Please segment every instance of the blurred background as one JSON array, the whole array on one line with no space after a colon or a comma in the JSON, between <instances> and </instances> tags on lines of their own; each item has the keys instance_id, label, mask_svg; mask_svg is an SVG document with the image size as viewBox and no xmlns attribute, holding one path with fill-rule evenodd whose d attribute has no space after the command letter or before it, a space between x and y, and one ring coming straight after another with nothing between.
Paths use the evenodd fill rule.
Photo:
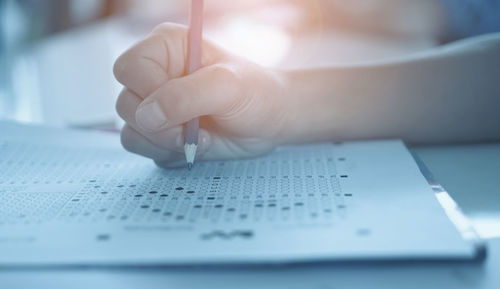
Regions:
<instances>
[{"instance_id":1,"label":"blurred background","mask_svg":"<svg viewBox=\"0 0 500 289\"><path fill-rule=\"evenodd\" d=\"M118 129L122 124L115 112L114 104L121 87L113 77L112 69L115 59L135 42L146 36L153 27L167 21L187 24L190 0L0 0L0 119L67 127ZM243 0L205 0L204 34L234 53L268 67L287 69L336 65L347 65L393 58L427 49L459 38L500 29L500 20L496 11L500 11L500 1L495 0ZM454 167L449 175L437 171L438 178L452 185L458 177L460 186L448 188L453 192L464 192L458 199L461 204L469 204L467 213L486 207L496 212L495 202L491 201L498 192L495 188L486 187L487 183L467 183L469 171L452 165L458 161L451 150L436 159L436 166L432 162L433 158L424 159L433 169L441 162ZM480 215L475 222L483 237L498 237L498 219ZM471 149L462 161L473 167L482 167L483 160ZM491 192L480 198L469 192ZM428 155L432 157L433 151L429 150Z\"/></svg>"},{"instance_id":2,"label":"blurred background","mask_svg":"<svg viewBox=\"0 0 500 289\"><path fill-rule=\"evenodd\" d=\"M146 36L153 27L165 21L187 24L189 13L189 0L1 0L0 15L1 27L0 56L0 118L68 127L118 127L120 122L114 111L114 103L120 89L112 74L113 61L133 43ZM288 69L334 65L343 65L392 58L432 47L453 38L446 34L446 18L441 9L442 1L436 0L329 0L279 0L227 1L205 0L205 34L232 52L268 67Z\"/></svg>"}]
</instances>

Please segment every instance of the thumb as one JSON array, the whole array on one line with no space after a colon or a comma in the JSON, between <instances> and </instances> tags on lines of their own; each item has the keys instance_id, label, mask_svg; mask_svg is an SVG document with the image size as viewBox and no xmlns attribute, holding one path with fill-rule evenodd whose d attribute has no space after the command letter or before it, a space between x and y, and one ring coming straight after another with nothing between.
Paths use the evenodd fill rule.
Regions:
<instances>
[{"instance_id":1,"label":"thumb","mask_svg":"<svg viewBox=\"0 0 500 289\"><path fill-rule=\"evenodd\" d=\"M137 124L143 129L150 132L155 132L184 123L194 118L206 115L213 115L225 113L238 101L237 97L241 97L239 76L233 66L229 64L217 64L210 66L204 67L192 74L184 77L173 79L167 82L155 91L149 96L139 105L135 115Z\"/></svg>"}]
</instances>

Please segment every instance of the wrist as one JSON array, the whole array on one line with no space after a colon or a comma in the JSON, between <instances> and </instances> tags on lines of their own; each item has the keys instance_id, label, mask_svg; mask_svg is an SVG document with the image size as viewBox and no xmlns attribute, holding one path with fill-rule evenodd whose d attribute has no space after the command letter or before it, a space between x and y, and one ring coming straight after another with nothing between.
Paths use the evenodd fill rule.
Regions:
<instances>
[{"instance_id":1,"label":"wrist","mask_svg":"<svg viewBox=\"0 0 500 289\"><path fill-rule=\"evenodd\" d=\"M301 143L315 141L323 141L332 140L334 136L341 135L343 120L345 114L341 108L342 99L339 96L339 91L345 91L340 83L338 72L332 69L314 69L312 70L305 70L285 71L281 72L284 85L284 96L283 109L287 111L284 128L280 139L285 143Z\"/></svg>"}]
</instances>

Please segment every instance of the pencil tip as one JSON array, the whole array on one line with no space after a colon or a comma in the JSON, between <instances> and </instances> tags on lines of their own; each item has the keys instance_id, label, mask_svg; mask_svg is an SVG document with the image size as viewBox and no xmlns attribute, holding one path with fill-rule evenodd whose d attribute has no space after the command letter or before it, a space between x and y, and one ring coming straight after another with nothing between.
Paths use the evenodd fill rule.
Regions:
<instances>
[{"instance_id":1,"label":"pencil tip","mask_svg":"<svg viewBox=\"0 0 500 289\"><path fill-rule=\"evenodd\" d=\"M185 144L185 147L184 147L186 159L188 166L189 169L191 169L194 163L196 153L197 145L193 144Z\"/></svg>"}]
</instances>

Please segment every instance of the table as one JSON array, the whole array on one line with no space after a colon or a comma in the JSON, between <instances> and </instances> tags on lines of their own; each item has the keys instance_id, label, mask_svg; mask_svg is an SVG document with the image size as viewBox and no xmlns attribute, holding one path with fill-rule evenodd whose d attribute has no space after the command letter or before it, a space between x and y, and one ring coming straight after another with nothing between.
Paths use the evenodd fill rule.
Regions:
<instances>
[{"instance_id":1,"label":"table","mask_svg":"<svg viewBox=\"0 0 500 289\"><path fill-rule=\"evenodd\" d=\"M308 288L326 289L331 288L496 288L500 287L500 143L488 144L414 147L413 149L462 208L465 213L470 216L482 236L487 237L488 251L487 259L481 263L425 262L344 263L303 266L254 268L115 268L104 269L86 268L74 269L14 270L0 271L0 287L5 289L16 288L105 288L194 288L289 288L297 289Z\"/></svg>"}]
</instances>

